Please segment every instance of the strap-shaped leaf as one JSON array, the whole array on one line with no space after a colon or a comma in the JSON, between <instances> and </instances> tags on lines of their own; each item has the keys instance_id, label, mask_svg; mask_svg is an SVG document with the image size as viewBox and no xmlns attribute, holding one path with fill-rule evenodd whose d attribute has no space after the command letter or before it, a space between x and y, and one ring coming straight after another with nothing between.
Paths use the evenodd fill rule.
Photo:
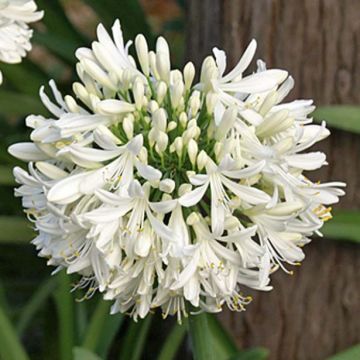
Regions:
<instances>
[{"instance_id":1,"label":"strap-shaped leaf","mask_svg":"<svg viewBox=\"0 0 360 360\"><path fill-rule=\"evenodd\" d=\"M360 134L360 106L342 105L334 105L332 106L324 106L317 108L313 114L314 118L318 122L325 120L328 126L331 127L355 133Z\"/></svg>"}]
</instances>

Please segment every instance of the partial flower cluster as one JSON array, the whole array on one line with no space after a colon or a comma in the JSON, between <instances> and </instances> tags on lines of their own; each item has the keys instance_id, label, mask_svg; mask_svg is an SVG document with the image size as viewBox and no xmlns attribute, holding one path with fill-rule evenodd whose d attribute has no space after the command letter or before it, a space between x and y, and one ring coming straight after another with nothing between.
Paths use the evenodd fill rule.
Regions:
<instances>
[{"instance_id":1,"label":"partial flower cluster","mask_svg":"<svg viewBox=\"0 0 360 360\"><path fill-rule=\"evenodd\" d=\"M0 0L0 61L11 64L20 63L23 57L25 57L27 52L31 50L31 42L30 42L33 32L29 27L28 24L39 20L43 17L43 11L37 11L37 7L35 1L31 0ZM0 71L0 84L2 81L2 75Z\"/></svg>"},{"instance_id":2,"label":"partial flower cluster","mask_svg":"<svg viewBox=\"0 0 360 360\"><path fill-rule=\"evenodd\" d=\"M255 53L256 42L252 41L235 68L226 73L226 54L217 48L203 62L199 82L194 85L195 67L190 61L182 71L171 69L169 46L163 37L158 38L155 51L149 51L145 37L139 34L135 40L136 60L128 53L131 42L124 43L120 24L117 20L112 29L112 38L100 24L97 32L98 38L90 48L77 49L79 82L73 84L74 96L61 96L54 83L50 82L54 100L50 100L42 88L39 96L53 116L49 118L31 115L25 121L31 130L31 142L15 144L8 149L12 155L29 163L28 172L18 167L13 172L20 185L15 194L22 197L24 209L39 235L33 241L39 251L39 255L48 259L48 264L82 275L77 287L86 289L86 299L99 290L107 300L114 300L112 312L130 313L134 318L144 318L152 308L161 307L165 318L168 314L187 315L187 303L203 311L218 312L225 305L240 312L251 299L243 294L243 287L270 291L269 276L279 267L290 274L289 265L298 265L304 258L303 247L331 216L330 204L338 202L338 197L344 194L343 183L314 183L302 173L326 165L326 156L320 152L305 152L310 146L330 135L324 124L314 125L309 115L314 109L311 100L283 101L295 83L285 70L267 70L263 62L258 60L256 73L244 75Z\"/></svg>"}]
</instances>

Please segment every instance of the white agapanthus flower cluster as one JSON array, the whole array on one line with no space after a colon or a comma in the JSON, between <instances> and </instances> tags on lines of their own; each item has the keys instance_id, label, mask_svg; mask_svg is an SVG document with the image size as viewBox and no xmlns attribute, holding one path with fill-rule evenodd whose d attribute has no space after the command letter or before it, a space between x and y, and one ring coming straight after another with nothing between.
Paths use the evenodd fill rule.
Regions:
<instances>
[{"instance_id":1,"label":"white agapanthus flower cluster","mask_svg":"<svg viewBox=\"0 0 360 360\"><path fill-rule=\"evenodd\" d=\"M25 57L27 52L31 50L31 42L30 42L33 32L27 24L33 22L40 20L43 16L43 11L37 11L36 3L32 0L0 0L0 61L11 64L20 63L23 57ZM2 81L2 75L0 71L0 85Z\"/></svg>"},{"instance_id":2,"label":"white agapanthus flower cluster","mask_svg":"<svg viewBox=\"0 0 360 360\"><path fill-rule=\"evenodd\" d=\"M217 48L203 63L199 82L194 85L195 69L191 62L182 70L171 70L169 47L164 38L158 38L155 51L149 51L145 37L139 34L135 40L136 60L128 52L131 42L124 44L120 23L115 21L111 38L102 25L98 26L98 38L90 48L81 48L76 53L78 60L77 71L81 81L74 83L73 89L77 99L69 95L62 97L54 83L50 82L55 102L51 101L41 88L40 96L53 117L29 116L25 122L31 130L31 142L15 144L8 149L12 155L29 163L27 171L17 167L14 171L17 182L22 185L16 190L16 195L22 197L24 209L39 235L33 241L42 257L48 258L48 264L82 276L78 286L87 290L85 297L89 297L98 289L106 299L114 300L112 312L128 312L135 318L144 318L152 308L161 307L165 317L169 314L187 315L186 303L207 312L219 312L225 304L232 310L242 310L251 299L242 294L243 287L269 291L269 275L279 267L289 273L286 264L296 265L305 258L302 248L332 215L328 205L338 201L343 183L314 183L302 173L326 165L325 155L320 152L303 152L330 134L324 125L314 125L309 115L314 109L311 100L283 101L293 86L293 79L283 70L267 70L263 61L258 61L257 72L244 75L255 53L256 43L252 41L235 68L226 73L226 54Z\"/></svg>"}]
</instances>

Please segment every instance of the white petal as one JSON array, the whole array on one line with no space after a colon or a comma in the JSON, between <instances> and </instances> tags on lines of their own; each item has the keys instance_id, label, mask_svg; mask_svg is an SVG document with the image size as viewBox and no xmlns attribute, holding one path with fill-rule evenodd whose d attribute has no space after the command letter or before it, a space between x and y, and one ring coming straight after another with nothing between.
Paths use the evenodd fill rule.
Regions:
<instances>
[{"instance_id":1,"label":"white petal","mask_svg":"<svg viewBox=\"0 0 360 360\"><path fill-rule=\"evenodd\" d=\"M97 105L96 109L100 114L109 115L115 115L127 113L131 112L135 110L135 105L119 100L113 99L107 99L109 100L104 100L99 102Z\"/></svg>"},{"instance_id":2,"label":"white petal","mask_svg":"<svg viewBox=\"0 0 360 360\"><path fill-rule=\"evenodd\" d=\"M255 164L247 167L240 170L232 170L222 171L223 174L231 178L239 179L246 178L259 174L265 166L267 161L263 160Z\"/></svg>"},{"instance_id":3,"label":"white petal","mask_svg":"<svg viewBox=\"0 0 360 360\"><path fill-rule=\"evenodd\" d=\"M11 145L8 149L8 152L13 156L21 160L26 161L38 161L47 160L49 157L43 152L34 144L30 142L22 142L24 143L19 143Z\"/></svg>"},{"instance_id":4,"label":"white petal","mask_svg":"<svg viewBox=\"0 0 360 360\"><path fill-rule=\"evenodd\" d=\"M262 191L256 188L239 184L236 183L224 177L222 177L222 181L224 185L242 200L249 203L250 204L263 204L269 202L271 199L269 195Z\"/></svg>"},{"instance_id":5,"label":"white petal","mask_svg":"<svg viewBox=\"0 0 360 360\"><path fill-rule=\"evenodd\" d=\"M182 206L186 207L190 207L193 206L199 202L203 197L208 187L209 183L208 182L203 185L185 194L179 198L179 202Z\"/></svg>"},{"instance_id":6,"label":"white petal","mask_svg":"<svg viewBox=\"0 0 360 360\"><path fill-rule=\"evenodd\" d=\"M301 154L297 154L286 156L285 158L288 164L293 167L300 169L307 170L313 170L318 169L323 166L326 162L326 156L324 153L320 152L311 152L313 153Z\"/></svg>"}]
</instances>

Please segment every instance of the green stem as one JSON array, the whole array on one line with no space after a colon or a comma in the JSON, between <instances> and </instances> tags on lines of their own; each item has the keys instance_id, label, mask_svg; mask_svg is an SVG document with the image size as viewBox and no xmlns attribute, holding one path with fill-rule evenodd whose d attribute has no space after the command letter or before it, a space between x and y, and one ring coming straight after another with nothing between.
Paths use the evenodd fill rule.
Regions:
<instances>
[{"instance_id":1,"label":"green stem","mask_svg":"<svg viewBox=\"0 0 360 360\"><path fill-rule=\"evenodd\" d=\"M215 360L214 353L212 347L212 341L207 319L207 315L205 313L201 313L196 315L189 315L188 324L192 347L194 360Z\"/></svg>"}]
</instances>

